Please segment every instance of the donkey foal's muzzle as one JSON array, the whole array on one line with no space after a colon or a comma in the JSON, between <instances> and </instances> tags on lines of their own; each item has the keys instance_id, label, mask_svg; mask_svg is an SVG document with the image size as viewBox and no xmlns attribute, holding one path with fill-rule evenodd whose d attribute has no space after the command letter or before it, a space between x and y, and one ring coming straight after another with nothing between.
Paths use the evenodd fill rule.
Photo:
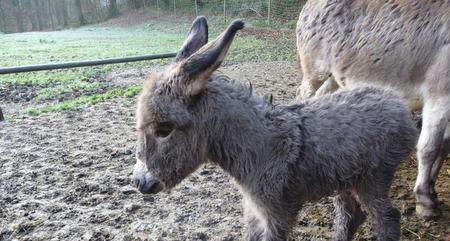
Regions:
<instances>
[{"instance_id":1,"label":"donkey foal's muzzle","mask_svg":"<svg viewBox=\"0 0 450 241\"><path fill-rule=\"evenodd\" d=\"M144 194L155 194L163 190L163 186L162 183L157 180L153 179L148 180L144 178L139 178L141 179L135 179L135 184L139 191Z\"/></svg>"},{"instance_id":2,"label":"donkey foal's muzzle","mask_svg":"<svg viewBox=\"0 0 450 241\"><path fill-rule=\"evenodd\" d=\"M135 185L141 193L148 194L155 194L163 190L164 188L164 184L159 181L151 176L146 167L140 160L137 160L137 161L134 167L133 173L133 177Z\"/></svg>"}]
</instances>

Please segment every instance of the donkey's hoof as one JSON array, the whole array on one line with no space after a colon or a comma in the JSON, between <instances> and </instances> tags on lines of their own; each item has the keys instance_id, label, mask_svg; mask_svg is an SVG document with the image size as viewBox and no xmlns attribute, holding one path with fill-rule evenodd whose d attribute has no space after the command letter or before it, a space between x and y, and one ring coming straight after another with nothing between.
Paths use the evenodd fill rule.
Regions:
<instances>
[{"instance_id":1,"label":"donkey's hoof","mask_svg":"<svg viewBox=\"0 0 450 241\"><path fill-rule=\"evenodd\" d=\"M438 218L440 215L441 214L438 208L434 207L428 207L422 204L417 204L416 207L416 212L419 217L425 220L432 220Z\"/></svg>"}]
</instances>

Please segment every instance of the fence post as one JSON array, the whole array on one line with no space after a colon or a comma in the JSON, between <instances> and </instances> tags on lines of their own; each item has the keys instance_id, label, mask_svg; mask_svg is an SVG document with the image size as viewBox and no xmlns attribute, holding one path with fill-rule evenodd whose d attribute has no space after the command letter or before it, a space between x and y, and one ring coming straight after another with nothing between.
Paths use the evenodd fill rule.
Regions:
<instances>
[{"instance_id":1,"label":"fence post","mask_svg":"<svg viewBox=\"0 0 450 241\"><path fill-rule=\"evenodd\" d=\"M176 0L173 0L173 3L174 7L173 5L174 10L174 14L176 17Z\"/></svg>"},{"instance_id":2,"label":"fence post","mask_svg":"<svg viewBox=\"0 0 450 241\"><path fill-rule=\"evenodd\" d=\"M195 13L197 17L198 15L198 4L197 0L195 0Z\"/></svg>"},{"instance_id":3,"label":"fence post","mask_svg":"<svg viewBox=\"0 0 450 241\"><path fill-rule=\"evenodd\" d=\"M271 16L271 0L268 0L268 6L267 21L267 25L270 26Z\"/></svg>"},{"instance_id":4,"label":"fence post","mask_svg":"<svg viewBox=\"0 0 450 241\"><path fill-rule=\"evenodd\" d=\"M223 7L224 21L226 24L226 0L223 0Z\"/></svg>"},{"instance_id":5,"label":"fence post","mask_svg":"<svg viewBox=\"0 0 450 241\"><path fill-rule=\"evenodd\" d=\"M159 19L160 15L159 1L160 0L156 0L157 8L157 16Z\"/></svg>"}]
</instances>

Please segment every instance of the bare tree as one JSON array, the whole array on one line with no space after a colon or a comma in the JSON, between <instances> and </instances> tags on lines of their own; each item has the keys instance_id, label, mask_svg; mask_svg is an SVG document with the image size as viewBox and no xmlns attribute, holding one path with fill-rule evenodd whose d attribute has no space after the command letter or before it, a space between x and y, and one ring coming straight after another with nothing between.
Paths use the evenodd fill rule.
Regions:
<instances>
[{"instance_id":1,"label":"bare tree","mask_svg":"<svg viewBox=\"0 0 450 241\"><path fill-rule=\"evenodd\" d=\"M141 0L129 0L129 2L131 6L131 8L138 9L141 7L142 7L143 1Z\"/></svg>"},{"instance_id":2,"label":"bare tree","mask_svg":"<svg viewBox=\"0 0 450 241\"><path fill-rule=\"evenodd\" d=\"M50 28L52 29L56 28L55 27L54 19L52 11L52 6L50 0L47 0L46 4L47 8L47 13L50 24Z\"/></svg>"},{"instance_id":3,"label":"bare tree","mask_svg":"<svg viewBox=\"0 0 450 241\"><path fill-rule=\"evenodd\" d=\"M6 32L6 24L5 17L7 16L5 16L3 8L1 2L0 3L0 31L2 31Z\"/></svg>"},{"instance_id":4,"label":"bare tree","mask_svg":"<svg viewBox=\"0 0 450 241\"><path fill-rule=\"evenodd\" d=\"M26 30L32 30L33 31L38 30L37 22L36 17L36 9L34 9L32 5L31 0L22 0L22 6L24 10L23 10L25 14L24 16L24 20L26 24L27 25Z\"/></svg>"},{"instance_id":5,"label":"bare tree","mask_svg":"<svg viewBox=\"0 0 450 241\"><path fill-rule=\"evenodd\" d=\"M38 30L43 30L45 28L43 18L42 19L43 14L42 7L41 9L42 4L40 4L40 1L32 1L33 7L35 9L36 13L37 22L38 26Z\"/></svg>"},{"instance_id":6,"label":"bare tree","mask_svg":"<svg viewBox=\"0 0 450 241\"><path fill-rule=\"evenodd\" d=\"M79 25L83 25L87 23L86 22L85 18L83 14L81 0L75 0L75 10L78 22Z\"/></svg>"},{"instance_id":7,"label":"bare tree","mask_svg":"<svg viewBox=\"0 0 450 241\"><path fill-rule=\"evenodd\" d=\"M118 12L117 4L116 0L110 0L109 3L109 8L108 15L110 18L115 17L119 15L119 10Z\"/></svg>"},{"instance_id":8,"label":"bare tree","mask_svg":"<svg viewBox=\"0 0 450 241\"><path fill-rule=\"evenodd\" d=\"M16 19L17 27L18 32L22 32L26 29L24 29L23 16L22 5L20 0L12 0L13 5L15 8L15 15Z\"/></svg>"},{"instance_id":9,"label":"bare tree","mask_svg":"<svg viewBox=\"0 0 450 241\"><path fill-rule=\"evenodd\" d=\"M61 0L61 10L60 10L62 13L63 27L65 27L69 26L68 20L68 16L67 5L65 0Z\"/></svg>"}]
</instances>

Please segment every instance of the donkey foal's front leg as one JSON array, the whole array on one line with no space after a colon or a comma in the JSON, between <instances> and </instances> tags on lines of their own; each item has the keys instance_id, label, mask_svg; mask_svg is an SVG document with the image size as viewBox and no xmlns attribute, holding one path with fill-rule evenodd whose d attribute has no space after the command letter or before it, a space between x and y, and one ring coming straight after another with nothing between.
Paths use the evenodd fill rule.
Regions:
<instances>
[{"instance_id":1,"label":"donkey foal's front leg","mask_svg":"<svg viewBox=\"0 0 450 241\"><path fill-rule=\"evenodd\" d=\"M261 218L257 211L252 208L253 207L244 206L244 216L247 227L245 234L245 239L243 240L252 241L257 241L262 240L262 236L264 232L265 224L265 220L261 220Z\"/></svg>"},{"instance_id":2,"label":"donkey foal's front leg","mask_svg":"<svg viewBox=\"0 0 450 241\"><path fill-rule=\"evenodd\" d=\"M252 201L250 197L244 197L244 215L247 226L244 240L249 241L282 241L287 240L287 237L292 227L293 221L295 219L295 215L286 214L283 210L286 210L280 208L278 213L277 208L270 208L259 205Z\"/></svg>"}]
</instances>

